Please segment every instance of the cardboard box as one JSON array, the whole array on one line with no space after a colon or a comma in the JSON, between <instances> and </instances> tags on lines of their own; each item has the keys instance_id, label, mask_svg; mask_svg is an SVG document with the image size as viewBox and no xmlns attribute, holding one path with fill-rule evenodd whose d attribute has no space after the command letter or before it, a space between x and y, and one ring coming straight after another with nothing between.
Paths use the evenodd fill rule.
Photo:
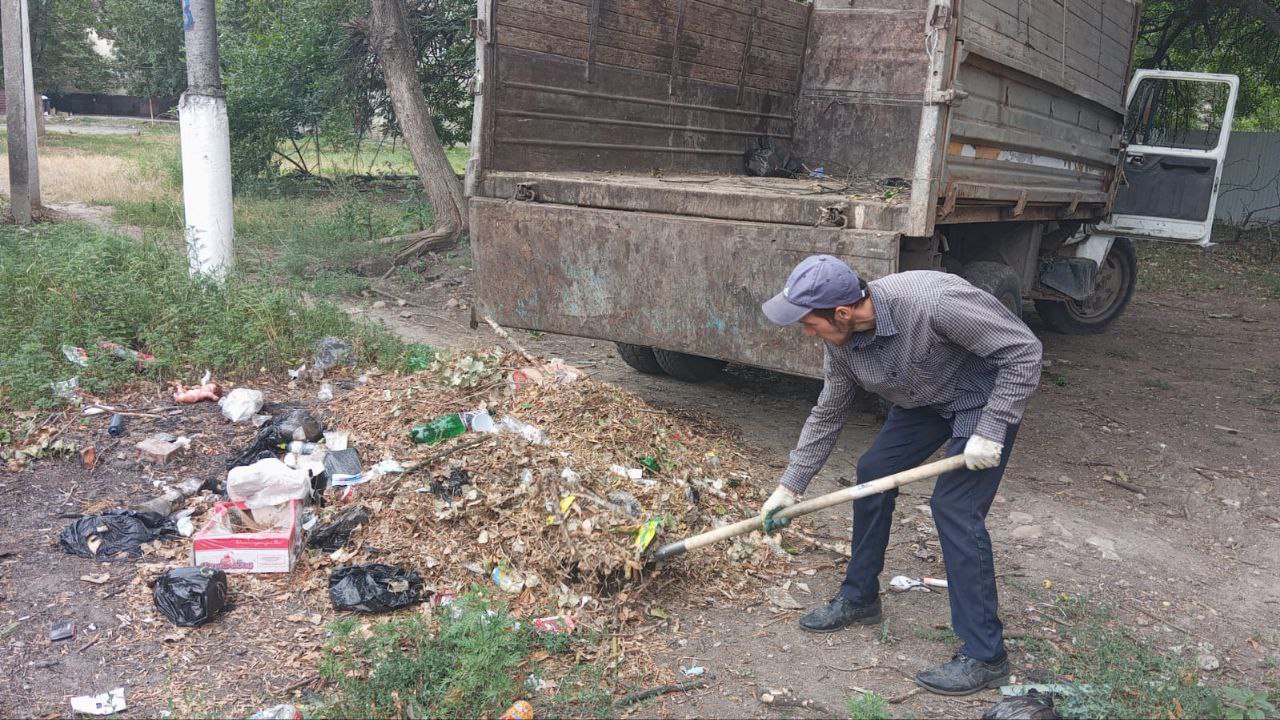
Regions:
<instances>
[{"instance_id":1,"label":"cardboard box","mask_svg":"<svg viewBox=\"0 0 1280 720\"><path fill-rule=\"evenodd\" d=\"M302 532L300 524L301 502L294 499L286 505L249 511L258 522L269 525L271 529L255 532L232 532L227 510L232 507L244 508L244 502L222 502L215 504L210 518L193 537L193 565L219 569L229 573L280 573L292 571L302 546Z\"/></svg>"}]
</instances>

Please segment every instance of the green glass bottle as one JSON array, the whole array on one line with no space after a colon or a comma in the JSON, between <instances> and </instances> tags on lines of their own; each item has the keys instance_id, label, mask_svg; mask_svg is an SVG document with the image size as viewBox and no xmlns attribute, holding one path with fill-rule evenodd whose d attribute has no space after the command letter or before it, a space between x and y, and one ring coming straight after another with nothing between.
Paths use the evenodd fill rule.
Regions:
<instances>
[{"instance_id":1,"label":"green glass bottle","mask_svg":"<svg viewBox=\"0 0 1280 720\"><path fill-rule=\"evenodd\" d=\"M447 439L458 436L466 432L467 428L459 414L455 413L437 418L428 423L415 426L410 431L411 438L415 443L433 445Z\"/></svg>"}]
</instances>

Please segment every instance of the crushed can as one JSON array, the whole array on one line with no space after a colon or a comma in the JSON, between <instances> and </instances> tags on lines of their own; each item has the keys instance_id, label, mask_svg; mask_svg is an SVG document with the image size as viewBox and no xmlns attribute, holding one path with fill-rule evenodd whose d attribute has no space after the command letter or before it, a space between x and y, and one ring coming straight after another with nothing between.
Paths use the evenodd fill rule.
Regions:
<instances>
[{"instance_id":1,"label":"crushed can","mask_svg":"<svg viewBox=\"0 0 1280 720\"><path fill-rule=\"evenodd\" d=\"M521 700L515 702L500 716L499 720L534 720L534 711L532 706L528 701Z\"/></svg>"}]
</instances>

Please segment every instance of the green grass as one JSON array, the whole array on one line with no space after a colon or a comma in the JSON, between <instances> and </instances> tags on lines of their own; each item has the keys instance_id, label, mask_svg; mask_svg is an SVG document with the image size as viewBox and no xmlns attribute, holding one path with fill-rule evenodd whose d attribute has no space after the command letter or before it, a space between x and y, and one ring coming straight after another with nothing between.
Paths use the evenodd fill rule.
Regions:
<instances>
[{"instance_id":1,"label":"green grass","mask_svg":"<svg viewBox=\"0 0 1280 720\"><path fill-rule=\"evenodd\" d=\"M1062 653L1052 653L1053 670L1077 689L1056 702L1064 718L1133 717L1221 717L1257 718L1274 717L1276 710L1264 690L1216 684L1214 677L1203 675L1196 666L1197 649L1193 646L1176 651L1161 649L1116 618L1110 606L1086 597L1061 594L1054 602L1056 616L1064 618Z\"/></svg>"},{"instance_id":2,"label":"green grass","mask_svg":"<svg viewBox=\"0 0 1280 720\"><path fill-rule=\"evenodd\" d=\"M915 637L925 640L944 644L950 646L959 646L960 642L959 638L951 628L942 629L928 628L918 628L914 631Z\"/></svg>"},{"instance_id":3,"label":"green grass","mask_svg":"<svg viewBox=\"0 0 1280 720\"><path fill-rule=\"evenodd\" d=\"M514 700L530 696L524 682L539 666L529 658L538 649L554 654L567 651L574 641L567 636L536 632L526 622L517 626L504 608L474 593L429 614L415 613L376 623L367 634L362 631L362 622L352 617L330 625L331 637L320 660L319 673L331 686L332 692L309 717L496 717ZM575 700L606 711L612 706L598 695L606 683L602 674L593 677L589 666L582 667L580 679L595 683L590 687L576 687ZM571 700L566 696L563 707L571 707Z\"/></svg>"},{"instance_id":4,"label":"green grass","mask_svg":"<svg viewBox=\"0 0 1280 720\"><path fill-rule=\"evenodd\" d=\"M1138 256L1138 289L1150 291L1173 291L1185 294L1223 293L1228 294L1254 294L1258 292L1280 299L1280 252L1276 248L1276 241L1259 232L1245 232L1236 243L1234 228L1219 227L1214 230L1214 240L1222 244L1210 249L1155 241L1135 243Z\"/></svg>"},{"instance_id":5,"label":"green grass","mask_svg":"<svg viewBox=\"0 0 1280 720\"><path fill-rule=\"evenodd\" d=\"M314 342L325 335L339 335L353 342L361 358L385 364L397 364L404 351L401 342L383 328L354 322L334 304L307 301L298 289L288 284L236 274L221 289L188 277L186 254L169 243L136 240L77 223L41 224L27 231L10 226L0 227L0 333L10 340L0 347L0 404L19 406L51 404L50 383L78 375L81 388L97 394L139 377L196 379L207 367L220 375L296 365L311 354ZM145 370L94 349L103 340L154 354L158 360ZM91 361L85 368L65 360L59 348L64 344L88 348Z\"/></svg>"},{"instance_id":6,"label":"green grass","mask_svg":"<svg viewBox=\"0 0 1280 720\"><path fill-rule=\"evenodd\" d=\"M875 693L866 693L857 698L850 698L846 700L846 709L849 720L889 720L893 717L889 712L887 699Z\"/></svg>"},{"instance_id":7,"label":"green grass","mask_svg":"<svg viewBox=\"0 0 1280 720\"><path fill-rule=\"evenodd\" d=\"M1143 378L1142 384L1144 387L1161 390L1172 390L1172 385L1167 380L1160 378L1149 378Z\"/></svg>"}]
</instances>

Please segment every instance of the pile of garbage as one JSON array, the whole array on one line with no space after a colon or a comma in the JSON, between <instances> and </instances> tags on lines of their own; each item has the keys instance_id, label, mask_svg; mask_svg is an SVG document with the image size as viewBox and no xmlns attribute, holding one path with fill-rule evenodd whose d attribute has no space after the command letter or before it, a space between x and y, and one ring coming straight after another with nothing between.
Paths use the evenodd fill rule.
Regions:
<instances>
[{"instance_id":1,"label":"pile of garbage","mask_svg":"<svg viewBox=\"0 0 1280 720\"><path fill-rule=\"evenodd\" d=\"M582 607L652 573L645 553L663 543L754 514L760 496L746 469L748 461L732 446L731 433L708 417L657 410L626 391L584 378L570 366L555 361L535 367L495 348L439 358L428 370L403 377L383 377L351 392L333 409L339 425L361 440L362 455L394 463L408 472L378 474L377 480L352 486L340 503L378 504L352 547L375 550L380 561L414 570L429 590L458 592L478 582L489 583L521 600L565 608ZM681 572L694 572L711 582L744 563L765 564L782 553L758 537L706 550L697 563L678 563Z\"/></svg>"}]
</instances>

